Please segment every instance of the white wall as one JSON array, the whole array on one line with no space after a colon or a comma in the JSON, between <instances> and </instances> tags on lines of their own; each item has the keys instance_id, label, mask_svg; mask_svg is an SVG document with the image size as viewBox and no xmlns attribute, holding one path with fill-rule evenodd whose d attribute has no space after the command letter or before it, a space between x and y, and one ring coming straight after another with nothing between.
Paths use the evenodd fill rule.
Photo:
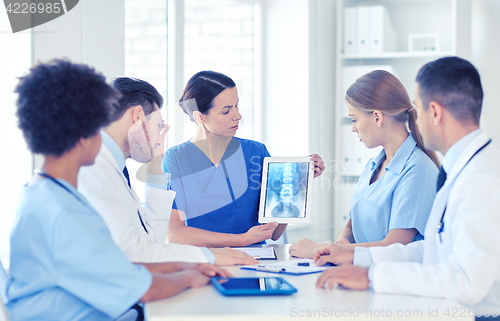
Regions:
<instances>
[{"instance_id":1,"label":"white wall","mask_svg":"<svg viewBox=\"0 0 500 321\"><path fill-rule=\"evenodd\" d=\"M309 95L309 20L308 11L309 1L299 0L272 0L264 3L263 28L264 32L263 73L263 105L262 109L263 121L263 140L272 156L294 156L309 155L309 119L308 115Z\"/></svg>"},{"instance_id":2,"label":"white wall","mask_svg":"<svg viewBox=\"0 0 500 321\"><path fill-rule=\"evenodd\" d=\"M332 241L334 214L334 202L333 198L334 192L334 172L330 169L334 163L335 135L334 119L335 115L335 48L336 20L332 18L335 13L335 2L327 0L310 0L309 11L309 102L309 143L310 151L318 154L323 158L326 168L322 175L314 180L312 199L312 212L310 228L304 235L300 235L300 230L295 233L289 233L289 240L294 241L304 236L313 237L314 241L321 242Z\"/></svg>"},{"instance_id":3,"label":"white wall","mask_svg":"<svg viewBox=\"0 0 500 321\"><path fill-rule=\"evenodd\" d=\"M9 236L14 219L22 186L28 182L31 176L32 158L21 131L17 126L15 101L17 97L14 90L18 82L18 77L26 74L31 64L31 45L30 30L12 34L6 10L0 9L0 44L2 49L0 53L0 96L2 100L2 108L3 114L0 118L0 144L1 148L0 167L2 172L0 188L0 204L2 204L2 211L0 215L0 259L6 269L10 266L9 258L10 248Z\"/></svg>"},{"instance_id":4,"label":"white wall","mask_svg":"<svg viewBox=\"0 0 500 321\"><path fill-rule=\"evenodd\" d=\"M484 94L483 109L481 119L481 126L490 136L496 146L500 147L500 63L499 59L500 55L500 39L499 35L500 27L500 1L496 0L473 0L472 16L472 56L471 61L479 71L483 87Z\"/></svg>"},{"instance_id":5,"label":"white wall","mask_svg":"<svg viewBox=\"0 0 500 321\"><path fill-rule=\"evenodd\" d=\"M74 62L84 63L94 67L109 79L123 75L124 65L124 2L119 0L86 0L79 2L75 8L58 18L42 25L34 28L34 62L43 62L55 58L68 58Z\"/></svg>"}]
</instances>

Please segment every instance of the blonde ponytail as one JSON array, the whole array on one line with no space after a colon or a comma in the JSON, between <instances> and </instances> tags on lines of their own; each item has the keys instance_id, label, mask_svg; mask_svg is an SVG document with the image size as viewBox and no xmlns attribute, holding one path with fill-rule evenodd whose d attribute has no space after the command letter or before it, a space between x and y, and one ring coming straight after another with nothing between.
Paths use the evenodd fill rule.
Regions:
<instances>
[{"instance_id":1,"label":"blonde ponytail","mask_svg":"<svg viewBox=\"0 0 500 321\"><path fill-rule=\"evenodd\" d=\"M417 146L428 155L438 168L440 167L440 163L436 153L435 151L432 151L424 147L423 140L420 132L416 123L417 113L416 108L412 108L408 110L408 125L411 132L416 141Z\"/></svg>"}]
</instances>

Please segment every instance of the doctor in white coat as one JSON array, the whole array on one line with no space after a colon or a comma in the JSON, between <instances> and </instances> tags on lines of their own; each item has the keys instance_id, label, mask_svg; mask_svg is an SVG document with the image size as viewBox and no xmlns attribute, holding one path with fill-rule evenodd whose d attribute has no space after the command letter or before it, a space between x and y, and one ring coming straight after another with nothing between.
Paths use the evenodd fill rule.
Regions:
<instances>
[{"instance_id":1,"label":"doctor in white coat","mask_svg":"<svg viewBox=\"0 0 500 321\"><path fill-rule=\"evenodd\" d=\"M165 262L174 261L210 263L222 265L245 264L257 264L257 261L245 253L227 248L221 249L210 249L186 245L167 243L168 221L175 192L167 190L167 181L161 170L161 161L164 148L163 144L166 132L170 128L163 121L160 110L164 99L151 84L141 80L129 78L117 78L112 85L122 94L113 122L101 131L102 144L93 166L88 166L78 174L79 185L78 189L87 199L92 207L102 216L108 227L115 242L131 262ZM129 176L125 164L127 157L142 163L147 163L147 185L145 189L145 201L143 205L130 183Z\"/></svg>"},{"instance_id":2,"label":"doctor in white coat","mask_svg":"<svg viewBox=\"0 0 500 321\"><path fill-rule=\"evenodd\" d=\"M416 77L417 85L414 101L418 114L417 123L422 134L424 145L430 149L440 151L444 156L438 180L438 190L425 231L425 239L408 245L394 244L388 247L356 248L353 252L334 245L330 245L318 251L314 257L318 264L329 262L345 265L325 271L318 279L317 287L332 286L336 283L353 289L367 289L371 286L375 292L416 295L451 299L472 307L478 317L500 315L500 150L491 143L489 137L479 127L483 93L478 72L468 61L455 57L447 57L425 64Z\"/></svg>"}]
</instances>

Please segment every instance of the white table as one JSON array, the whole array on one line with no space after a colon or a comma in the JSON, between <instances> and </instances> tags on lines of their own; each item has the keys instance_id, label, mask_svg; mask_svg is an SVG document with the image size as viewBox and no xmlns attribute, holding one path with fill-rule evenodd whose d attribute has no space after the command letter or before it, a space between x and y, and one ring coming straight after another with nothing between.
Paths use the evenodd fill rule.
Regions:
<instances>
[{"instance_id":1,"label":"white table","mask_svg":"<svg viewBox=\"0 0 500 321\"><path fill-rule=\"evenodd\" d=\"M469 315L465 308L459 304L448 300L401 295L376 294L371 291L356 291L338 287L332 290L315 288L315 284L320 273L299 276L242 270L238 267L225 267L236 277L248 277L279 276L285 279L292 285L297 288L298 292L289 296L266 296L224 297L211 285L202 288L190 289L171 298L154 302L146 305L146 311L151 321L200 320L281 320L312 319L316 317L332 319L381 320L385 319L426 320L474 320L473 316ZM288 256L288 245L263 245L274 247L279 261L293 259Z\"/></svg>"}]
</instances>

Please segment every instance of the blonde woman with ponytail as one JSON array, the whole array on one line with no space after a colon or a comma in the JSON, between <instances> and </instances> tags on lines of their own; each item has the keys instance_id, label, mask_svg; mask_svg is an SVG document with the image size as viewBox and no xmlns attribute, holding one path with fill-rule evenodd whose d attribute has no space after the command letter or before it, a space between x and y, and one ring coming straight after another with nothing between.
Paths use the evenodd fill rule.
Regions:
<instances>
[{"instance_id":1,"label":"blonde woman with ponytail","mask_svg":"<svg viewBox=\"0 0 500 321\"><path fill-rule=\"evenodd\" d=\"M359 78L346 92L346 99L349 115L352 119L352 131L356 133L367 148L384 147L379 155L368 162L359 179L351 203L350 218L346 226L338 236L333 247L339 254L352 255L355 247L387 246L394 243L406 244L423 239L424 231L436 192L436 185L439 163L436 153L425 149L416 122L417 114L403 85L393 74L377 69ZM316 252L330 244L318 244L304 238L290 247L290 255L300 257L313 258ZM338 256L340 262L346 262Z\"/></svg>"}]
</instances>

